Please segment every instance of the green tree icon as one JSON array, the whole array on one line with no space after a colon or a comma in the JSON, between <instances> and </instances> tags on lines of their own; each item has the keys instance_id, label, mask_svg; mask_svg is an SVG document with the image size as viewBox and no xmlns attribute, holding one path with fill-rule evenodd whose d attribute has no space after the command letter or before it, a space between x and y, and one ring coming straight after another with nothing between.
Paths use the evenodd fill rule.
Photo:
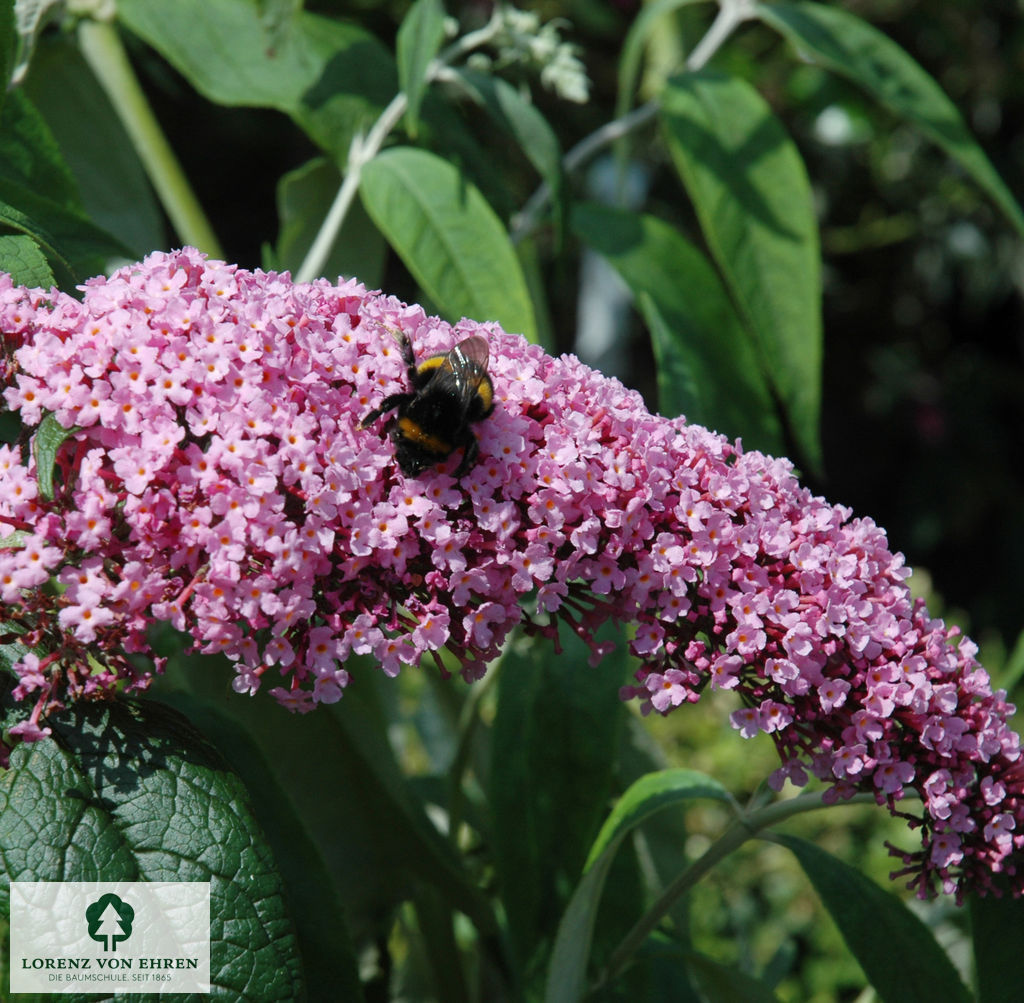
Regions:
<instances>
[{"instance_id":1,"label":"green tree icon","mask_svg":"<svg viewBox=\"0 0 1024 1003\"><path fill-rule=\"evenodd\" d=\"M126 939L132 934L132 923L135 913L133 907L113 893L106 893L88 907L85 912L88 925L88 933L91 939L104 943L104 951L115 950L117 943Z\"/></svg>"}]
</instances>

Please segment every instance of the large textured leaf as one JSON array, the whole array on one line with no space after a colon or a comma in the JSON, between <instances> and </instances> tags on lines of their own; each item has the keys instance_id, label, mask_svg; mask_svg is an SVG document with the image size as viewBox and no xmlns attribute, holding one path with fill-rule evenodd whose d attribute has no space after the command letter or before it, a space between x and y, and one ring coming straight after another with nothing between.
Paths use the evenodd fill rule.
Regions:
<instances>
[{"instance_id":1,"label":"large textured leaf","mask_svg":"<svg viewBox=\"0 0 1024 1003\"><path fill-rule=\"evenodd\" d=\"M365 166L360 192L368 213L427 294L447 318L454 321L467 317L481 321L496 320L508 331L521 333L535 341L536 331L532 305L523 272L503 225L481 194L454 166L429 152L407 147L397 147L386 150Z\"/></svg>"},{"instance_id":2,"label":"large textured leaf","mask_svg":"<svg viewBox=\"0 0 1024 1003\"><path fill-rule=\"evenodd\" d=\"M295 1000L303 993L301 969L281 882L262 834L250 811L244 786L208 744L178 714L167 708L115 700L80 705L49 720L54 739L16 747L9 770L0 775L0 858L3 912L9 907L8 886L11 880L80 880L209 881L211 885L211 967L214 999ZM238 962L244 944L245 963Z\"/></svg>"},{"instance_id":3,"label":"large textured leaf","mask_svg":"<svg viewBox=\"0 0 1024 1003\"><path fill-rule=\"evenodd\" d=\"M665 415L685 414L688 419L734 437L742 436L746 444L776 454L783 452L782 436L769 385L750 338L718 275L702 253L668 224L656 218L586 202L573 208L572 227L577 236L609 261L631 289L648 325L658 362L659 407Z\"/></svg>"},{"instance_id":4,"label":"large textured leaf","mask_svg":"<svg viewBox=\"0 0 1024 1003\"><path fill-rule=\"evenodd\" d=\"M15 283L29 287L48 288L54 284L54 276L45 256L36 241L24 234L0 235L0 271L8 272Z\"/></svg>"},{"instance_id":5,"label":"large textured leaf","mask_svg":"<svg viewBox=\"0 0 1024 1003\"><path fill-rule=\"evenodd\" d=\"M763 99L744 81L703 72L674 77L664 91L661 121L672 157L694 204L708 244L747 325L754 332L759 356L786 415L792 434L810 463L820 462L819 425L822 344L819 239L809 182L799 153Z\"/></svg>"},{"instance_id":6,"label":"large textured leaf","mask_svg":"<svg viewBox=\"0 0 1024 1003\"><path fill-rule=\"evenodd\" d=\"M549 969L545 1003L574 1003L582 997L597 911L614 855L627 835L649 817L665 809L699 797L728 801L729 795L717 781L703 774L687 769L670 769L640 778L621 797L591 846L582 877L560 923Z\"/></svg>"},{"instance_id":7,"label":"large textured leaf","mask_svg":"<svg viewBox=\"0 0 1024 1003\"><path fill-rule=\"evenodd\" d=\"M291 908L304 967L304 975L309 985L332 985L339 999L357 1001L362 999L356 960L349 931L344 898L328 857L317 843L296 806L293 785L287 782L287 773L302 745L289 742L287 764L281 762L284 736L273 728L257 735L225 711L252 705L251 701L207 702L178 692L168 696L168 703L187 714L224 752L232 768L237 769L250 793L253 814L276 855ZM273 732L281 744L269 745L263 738ZM322 800L337 801L337 796L323 798L323 787L316 787ZM339 851L342 840L336 839L331 848Z\"/></svg>"},{"instance_id":8,"label":"large textured leaf","mask_svg":"<svg viewBox=\"0 0 1024 1003\"><path fill-rule=\"evenodd\" d=\"M970 997L951 962L925 925L892 893L881 888L858 871L809 842L794 836L775 834L772 839L791 850L810 879L823 903L838 926L848 947L860 964L880 999L889 1003L933 1003L937 1000L952 1003L969 1003Z\"/></svg>"},{"instance_id":9,"label":"large textured leaf","mask_svg":"<svg viewBox=\"0 0 1024 1003\"><path fill-rule=\"evenodd\" d=\"M960 113L933 78L909 55L887 36L842 7L809 2L755 4L758 17L784 35L804 57L831 71L846 77L875 97L881 104L916 127L957 161L989 195L1020 233L1024 233L1024 213L966 126Z\"/></svg>"}]
</instances>

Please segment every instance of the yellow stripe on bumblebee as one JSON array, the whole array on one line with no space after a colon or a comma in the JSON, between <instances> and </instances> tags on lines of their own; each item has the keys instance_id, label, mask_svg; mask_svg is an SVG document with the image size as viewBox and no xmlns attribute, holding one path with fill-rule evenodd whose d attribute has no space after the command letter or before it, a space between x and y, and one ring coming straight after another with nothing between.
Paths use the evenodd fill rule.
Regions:
<instances>
[{"instance_id":1,"label":"yellow stripe on bumblebee","mask_svg":"<svg viewBox=\"0 0 1024 1003\"><path fill-rule=\"evenodd\" d=\"M412 391L390 395L362 421L361 427L366 427L388 411L396 410L396 414L388 423L386 430L395 445L396 462L404 474L413 476L444 459L461 446L465 454L455 473L456 478L468 472L475 463L479 447L470 425L485 418L493 411L495 405L493 384L487 370L489 352L486 340L480 336L473 336L458 343L449 352L431 356L417 364L410 341L403 333L399 337Z\"/></svg>"}]
</instances>

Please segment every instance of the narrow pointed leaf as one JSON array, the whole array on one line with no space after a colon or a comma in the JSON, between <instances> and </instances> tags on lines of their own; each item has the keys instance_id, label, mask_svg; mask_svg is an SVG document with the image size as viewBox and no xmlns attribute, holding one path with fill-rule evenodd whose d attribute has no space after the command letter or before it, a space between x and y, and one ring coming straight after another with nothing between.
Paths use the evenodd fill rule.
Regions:
<instances>
[{"instance_id":1,"label":"narrow pointed leaf","mask_svg":"<svg viewBox=\"0 0 1024 1003\"><path fill-rule=\"evenodd\" d=\"M762 98L744 81L703 72L673 77L664 91L661 122L675 165L694 204L705 238L747 327L754 333L758 357L785 412L791 432L809 463L820 462L819 425L822 345L819 237L810 186L802 160L787 134Z\"/></svg>"},{"instance_id":2,"label":"narrow pointed leaf","mask_svg":"<svg viewBox=\"0 0 1024 1003\"><path fill-rule=\"evenodd\" d=\"M628 112L632 104L633 96L640 70L644 50L650 38L663 19L683 7L703 0L657 0L641 6L626 35L619 61L618 76L618 91L616 107L616 117L620 117Z\"/></svg>"},{"instance_id":3,"label":"narrow pointed leaf","mask_svg":"<svg viewBox=\"0 0 1024 1003\"><path fill-rule=\"evenodd\" d=\"M491 837L511 944L523 962L549 943L561 921L569 891L579 879L587 848L598 831L611 793L615 746L626 718L617 692L628 675L622 644L596 667L589 667L587 647L576 636L567 636L560 656L551 655L550 645L536 641L511 648L503 657L498 685L498 702L493 728L488 798L493 818Z\"/></svg>"},{"instance_id":4,"label":"narrow pointed leaf","mask_svg":"<svg viewBox=\"0 0 1024 1003\"><path fill-rule=\"evenodd\" d=\"M464 317L498 321L507 331L523 333L531 341L537 338L533 310L523 272L503 225L477 188L465 179L453 165L427 151L397 146L383 152L365 166L360 193L366 210L426 293L449 320L457 321Z\"/></svg>"},{"instance_id":5,"label":"narrow pointed leaf","mask_svg":"<svg viewBox=\"0 0 1024 1003\"><path fill-rule=\"evenodd\" d=\"M453 71L460 87L488 112L492 120L511 135L551 190L556 231L561 231L564 212L564 177L561 148L556 133L538 109L512 85L500 78L468 69L461 68Z\"/></svg>"},{"instance_id":6,"label":"narrow pointed leaf","mask_svg":"<svg viewBox=\"0 0 1024 1003\"><path fill-rule=\"evenodd\" d=\"M576 888L560 923L549 967L545 1003L576 1003L582 996L586 981L586 972L598 909L611 863L622 842L630 832L653 814L696 798L706 798L729 801L729 794L716 780L698 772L686 769L670 769L642 777L628 788L619 800L591 846L582 878Z\"/></svg>"},{"instance_id":7,"label":"narrow pointed leaf","mask_svg":"<svg viewBox=\"0 0 1024 1003\"><path fill-rule=\"evenodd\" d=\"M1024 899L1014 897L1005 886L1001 898L990 895L983 898L972 896L969 903L977 985L977 1003L1019 1003L1024 985L1024 952L1020 950L1024 937Z\"/></svg>"},{"instance_id":8,"label":"narrow pointed leaf","mask_svg":"<svg viewBox=\"0 0 1024 1003\"><path fill-rule=\"evenodd\" d=\"M691 421L743 440L746 444L777 455L783 451L783 439L769 384L750 337L716 271L703 254L668 224L656 218L586 202L573 208L573 233L608 260L630 288L649 328L658 365L659 408L667 416L683 414Z\"/></svg>"},{"instance_id":9,"label":"narrow pointed leaf","mask_svg":"<svg viewBox=\"0 0 1024 1003\"><path fill-rule=\"evenodd\" d=\"M428 67L437 54L444 39L444 9L440 0L416 0L406 15L397 33L396 50L400 88L405 93L407 100L406 122L410 135L416 136L419 111L426 88Z\"/></svg>"},{"instance_id":10,"label":"narrow pointed leaf","mask_svg":"<svg viewBox=\"0 0 1024 1003\"><path fill-rule=\"evenodd\" d=\"M325 157L318 157L283 175L277 185L277 203L280 226L273 268L294 271L298 270L323 223L324 207L330 204L342 181L337 165ZM336 276L356 277L370 289L381 285L387 246L360 203L354 201L320 271L323 275L332 279Z\"/></svg>"},{"instance_id":11,"label":"narrow pointed leaf","mask_svg":"<svg viewBox=\"0 0 1024 1003\"><path fill-rule=\"evenodd\" d=\"M971 998L952 963L923 922L892 893L881 888L858 871L808 841L789 835L773 834L772 839L793 852L842 934L847 946L860 964L880 999L889 1003L933 1003L936 999L949 1003L968 1003Z\"/></svg>"},{"instance_id":12,"label":"narrow pointed leaf","mask_svg":"<svg viewBox=\"0 0 1024 1003\"><path fill-rule=\"evenodd\" d=\"M810 2L757 4L756 9L760 19L783 34L803 56L826 69L844 76L868 92L884 106L917 128L960 164L992 199L1020 233L1024 234L1024 213L967 127L959 111L937 83L907 52L885 35L855 15L839 7Z\"/></svg>"},{"instance_id":13,"label":"narrow pointed leaf","mask_svg":"<svg viewBox=\"0 0 1024 1003\"><path fill-rule=\"evenodd\" d=\"M41 496L48 501L52 501L54 496L54 474L57 452L64 441L76 431L77 427L67 428L63 427L52 413L48 413L40 422L32 438L33 450L37 471L37 479Z\"/></svg>"},{"instance_id":14,"label":"narrow pointed leaf","mask_svg":"<svg viewBox=\"0 0 1024 1003\"><path fill-rule=\"evenodd\" d=\"M694 953L687 953L686 960L695 980L701 990L703 999L708 1003L736 1003L741 1000L745 1003L777 1003L778 999L769 986L734 966L723 965L706 956Z\"/></svg>"},{"instance_id":15,"label":"narrow pointed leaf","mask_svg":"<svg viewBox=\"0 0 1024 1003\"><path fill-rule=\"evenodd\" d=\"M585 870L589 869L606 849L621 842L625 835L652 815L667 808L696 798L719 800L727 803L730 799L728 792L718 781L697 771L681 768L673 768L644 776L632 784L617 802L590 849Z\"/></svg>"}]
</instances>

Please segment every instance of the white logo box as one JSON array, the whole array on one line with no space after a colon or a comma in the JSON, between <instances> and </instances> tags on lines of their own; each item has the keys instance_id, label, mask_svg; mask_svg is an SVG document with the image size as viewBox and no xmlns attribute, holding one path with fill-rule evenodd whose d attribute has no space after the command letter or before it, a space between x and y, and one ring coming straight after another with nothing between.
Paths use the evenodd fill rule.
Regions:
<instances>
[{"instance_id":1,"label":"white logo box","mask_svg":"<svg viewBox=\"0 0 1024 1003\"><path fill-rule=\"evenodd\" d=\"M12 882L10 886L10 992L149 993L177 992L210 993L210 886L208 882Z\"/></svg>"}]
</instances>

